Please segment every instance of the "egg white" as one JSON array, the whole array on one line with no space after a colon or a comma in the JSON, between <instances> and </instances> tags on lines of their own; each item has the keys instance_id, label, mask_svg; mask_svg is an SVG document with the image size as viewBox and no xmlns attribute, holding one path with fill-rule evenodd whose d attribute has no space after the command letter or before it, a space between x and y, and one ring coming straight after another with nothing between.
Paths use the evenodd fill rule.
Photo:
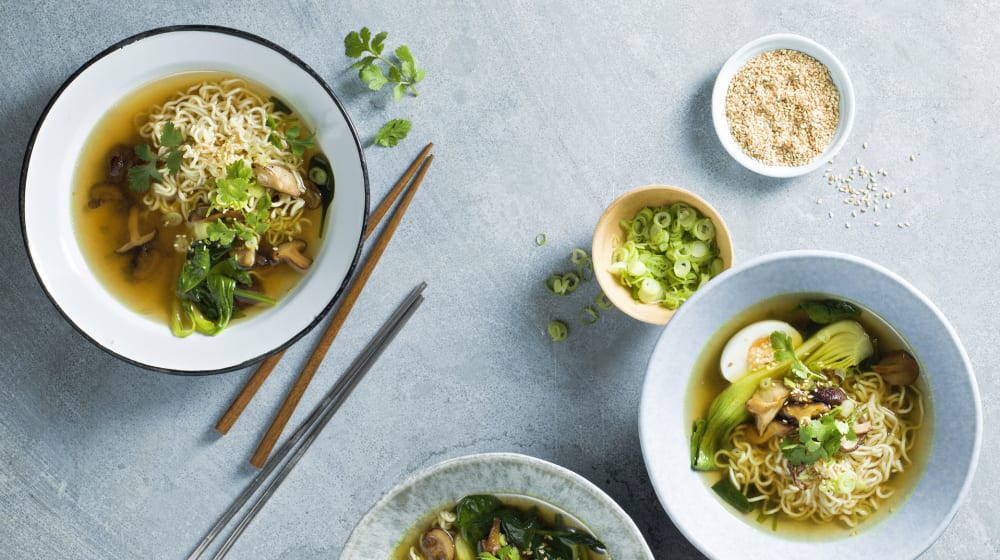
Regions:
<instances>
[{"instance_id":1,"label":"egg white","mask_svg":"<svg viewBox=\"0 0 1000 560\"><path fill-rule=\"evenodd\" d=\"M773 349L770 343L770 337L773 332L780 331L788 335L791 339L793 348L801 344L802 340L801 334L793 327L786 322L775 320L766 320L753 323L738 331L726 344L722 352L720 360L720 366L723 377L732 383L749 373L762 367L773 360Z\"/></svg>"}]
</instances>

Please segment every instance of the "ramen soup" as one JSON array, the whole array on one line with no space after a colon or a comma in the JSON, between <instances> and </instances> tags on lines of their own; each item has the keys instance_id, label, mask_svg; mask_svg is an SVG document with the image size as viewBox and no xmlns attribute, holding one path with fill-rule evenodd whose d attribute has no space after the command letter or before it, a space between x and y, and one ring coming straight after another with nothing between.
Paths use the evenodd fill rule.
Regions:
<instances>
[{"instance_id":1,"label":"ramen soup","mask_svg":"<svg viewBox=\"0 0 1000 560\"><path fill-rule=\"evenodd\" d=\"M538 500L522 495L471 495L428 515L407 531L388 560L513 560L534 558L553 560L610 560L603 543L593 536L581 522L566 512Z\"/></svg>"},{"instance_id":2,"label":"ramen soup","mask_svg":"<svg viewBox=\"0 0 1000 560\"><path fill-rule=\"evenodd\" d=\"M789 295L767 301L746 310L722 329L700 356L689 394L692 422L691 468L705 472L710 486L731 508L764 527L815 539L818 530L832 538L853 534L898 506L910 491L926 460L930 421L926 376L914 354L895 331L874 314L850 303L830 298Z\"/></svg>"},{"instance_id":3,"label":"ramen soup","mask_svg":"<svg viewBox=\"0 0 1000 560\"><path fill-rule=\"evenodd\" d=\"M232 319L272 306L288 294L312 264L321 240L323 219L333 194L333 175L326 158L315 149L314 132L287 105L255 84L223 74L200 72L179 74L144 86L126 96L103 117L88 139L76 169L73 201L75 227L84 259L109 292L133 310L168 324L176 337L198 333L212 335L222 331Z\"/></svg>"}]
</instances>

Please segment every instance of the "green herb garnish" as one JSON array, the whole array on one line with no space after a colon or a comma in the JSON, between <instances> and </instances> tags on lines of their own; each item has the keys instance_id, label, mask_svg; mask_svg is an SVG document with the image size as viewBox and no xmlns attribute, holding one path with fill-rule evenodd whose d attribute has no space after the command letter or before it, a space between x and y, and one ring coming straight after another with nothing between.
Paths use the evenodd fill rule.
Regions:
<instances>
[{"instance_id":1,"label":"green herb garnish","mask_svg":"<svg viewBox=\"0 0 1000 560\"><path fill-rule=\"evenodd\" d=\"M411 121L403 119L392 119L382 126L375 138L374 143L386 147L394 147L403 139L407 136L411 129L412 125Z\"/></svg>"},{"instance_id":2,"label":"green herb garnish","mask_svg":"<svg viewBox=\"0 0 1000 560\"><path fill-rule=\"evenodd\" d=\"M782 452L792 466L810 465L821 459L831 458L838 451L842 439L853 441L857 439L852 423L840 418L841 408L836 406L833 410L799 427L797 437L793 436L786 437L783 441L781 447Z\"/></svg>"},{"instance_id":3,"label":"green herb garnish","mask_svg":"<svg viewBox=\"0 0 1000 560\"><path fill-rule=\"evenodd\" d=\"M407 46L400 46L394 52L396 56L397 64L382 56L385 48L384 42L388 35L388 32L380 32L373 37L366 26L359 31L352 31L345 38L344 43L346 56L357 60L351 67L359 71L359 77L373 91L381 90L387 83L394 83L393 94L395 100L399 101L408 89L415 96L420 95L414 85L423 80L426 75L426 71L417 67L415 59ZM386 68L380 67L379 62L384 63Z\"/></svg>"},{"instance_id":4,"label":"green herb garnish","mask_svg":"<svg viewBox=\"0 0 1000 560\"><path fill-rule=\"evenodd\" d=\"M547 327L548 333L553 342L556 342L564 340L568 337L568 327L564 322L557 320L551 320Z\"/></svg>"},{"instance_id":5,"label":"green herb garnish","mask_svg":"<svg viewBox=\"0 0 1000 560\"><path fill-rule=\"evenodd\" d=\"M129 168L128 174L129 182L129 187L132 191L140 193L145 192L149 189L152 180L163 181L163 176L158 169L160 158L150 145L143 143L133 147L134 154L142 161ZM168 149L162 160L165 164L169 175L176 175L180 170L182 162L182 153L179 149L184 141L183 135L174 125L171 120L165 124L160 136L160 145Z\"/></svg>"},{"instance_id":6,"label":"green herb garnish","mask_svg":"<svg viewBox=\"0 0 1000 560\"><path fill-rule=\"evenodd\" d=\"M315 129L307 135L304 134L298 119L286 105L276 98L272 97L271 100L278 112L286 114L282 117L268 114L266 118L266 124L272 131L268 136L267 141L278 149L284 149L282 138L294 155L301 157L305 151L314 147L316 133Z\"/></svg>"}]
</instances>

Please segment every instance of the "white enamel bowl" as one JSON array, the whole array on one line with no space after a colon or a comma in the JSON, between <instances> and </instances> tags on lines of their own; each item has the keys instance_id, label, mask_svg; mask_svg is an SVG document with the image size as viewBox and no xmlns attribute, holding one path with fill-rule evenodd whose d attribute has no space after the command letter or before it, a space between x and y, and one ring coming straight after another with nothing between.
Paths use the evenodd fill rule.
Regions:
<instances>
[{"instance_id":1,"label":"white enamel bowl","mask_svg":"<svg viewBox=\"0 0 1000 560\"><path fill-rule=\"evenodd\" d=\"M748 43L735 52L724 64L718 74L713 88L711 106L713 125L720 142L733 159L748 169L762 175L779 178L795 177L814 171L825 164L838 153L845 143L853 125L855 110L855 97L853 87L845 67L833 53L815 41L799 35L786 33L764 36ZM747 155L733 138L729 130L725 104L729 84L734 76L749 60L763 53L780 49L788 49L802 52L819 61L829 70L832 80L839 91L839 122L833 138L823 153L810 163L796 167L767 165Z\"/></svg>"},{"instance_id":2,"label":"white enamel bowl","mask_svg":"<svg viewBox=\"0 0 1000 560\"><path fill-rule=\"evenodd\" d=\"M972 482L981 444L982 418L980 398L970 362L956 334L942 313L922 294L897 275L880 266L854 256L824 251L794 251L763 256L724 272L689 298L665 327L651 355L642 392L639 417L640 441L648 472L659 499L674 524L702 552L712 558L807 558L814 560L854 558L913 559L932 544L950 522ZM742 516L715 496L703 475L690 470L690 436L694 413L686 401L699 352L728 321L753 304L788 293L818 294L854 302L878 315L896 330L923 365L930 414L920 436L932 438L926 463L907 498L888 515L870 525L862 525L857 536L845 530L814 535L788 535L754 522L754 515Z\"/></svg>"},{"instance_id":3,"label":"white enamel bowl","mask_svg":"<svg viewBox=\"0 0 1000 560\"><path fill-rule=\"evenodd\" d=\"M652 554L631 518L605 493L583 477L567 469L541 459L514 453L481 453L447 460L416 473L392 489L374 505L354 529L340 556L340 560L387 559L409 529L430 512L453 506L462 497L472 494L514 494L532 497L556 507L574 516L608 547L608 551L614 560L653 560Z\"/></svg>"},{"instance_id":4,"label":"white enamel bowl","mask_svg":"<svg viewBox=\"0 0 1000 560\"><path fill-rule=\"evenodd\" d=\"M92 342L120 358L147 368L185 374L217 372L240 368L287 347L316 324L341 293L358 259L368 210L368 176L360 141L344 108L321 78L298 58L274 44L244 32L209 26L181 26L152 30L119 42L90 60L66 81L43 112L28 146L21 177L21 219L26 248L41 286L65 318ZM294 289L275 306L246 321L237 321L215 337L195 335L183 339L173 337L162 320L141 316L123 305L99 282L83 258L74 231L71 191L77 159L87 138L103 115L120 99L142 85L173 74L205 70L229 73L261 84L295 107L317 131L318 145L331 161L335 180L335 198L329 210L323 244L312 266Z\"/></svg>"}]
</instances>

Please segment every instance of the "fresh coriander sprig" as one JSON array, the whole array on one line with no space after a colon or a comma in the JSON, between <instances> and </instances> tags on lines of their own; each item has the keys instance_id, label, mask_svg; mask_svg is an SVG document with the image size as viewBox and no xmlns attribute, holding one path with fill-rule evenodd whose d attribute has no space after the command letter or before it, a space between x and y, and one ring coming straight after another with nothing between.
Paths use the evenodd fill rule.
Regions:
<instances>
[{"instance_id":1,"label":"fresh coriander sprig","mask_svg":"<svg viewBox=\"0 0 1000 560\"><path fill-rule=\"evenodd\" d=\"M397 145L399 141L405 138L411 130L412 124L409 120L401 119L392 119L385 124L377 133L374 143L378 144L384 147L393 147Z\"/></svg>"},{"instance_id":2,"label":"fresh coriander sprig","mask_svg":"<svg viewBox=\"0 0 1000 560\"><path fill-rule=\"evenodd\" d=\"M134 154L142 161L130 167L128 173L129 187L132 191L140 193L146 192L149 188L152 180L163 181L163 176L157 167L160 161L159 155L147 144L139 144L133 147ZM182 153L179 148L184 143L184 136L171 121L167 121L160 136L160 143L162 147L168 148L164 160L169 175L176 175L180 170L182 162Z\"/></svg>"},{"instance_id":3,"label":"fresh coriander sprig","mask_svg":"<svg viewBox=\"0 0 1000 560\"><path fill-rule=\"evenodd\" d=\"M269 113L266 117L266 124L272 131L268 136L267 141L279 149L283 149L281 134L283 134L285 142L294 155L301 157L308 150L315 146L316 130L305 136L298 119L287 105L279 99L272 96L270 99L277 113L283 113L285 116L276 116Z\"/></svg>"},{"instance_id":4,"label":"fresh coriander sprig","mask_svg":"<svg viewBox=\"0 0 1000 560\"><path fill-rule=\"evenodd\" d=\"M366 26L359 31L352 31L345 38L344 43L346 56L357 60L351 67L359 70L359 77L372 91L379 91L388 83L393 83L393 96L395 101L402 99L408 89L415 96L420 95L415 86L426 77L426 71L418 67L415 59L407 46L403 45L393 51L399 64L397 64L382 56L385 48L385 43L388 33L383 31L372 37L371 32ZM386 65L386 69L377 63L381 62Z\"/></svg>"}]
</instances>

